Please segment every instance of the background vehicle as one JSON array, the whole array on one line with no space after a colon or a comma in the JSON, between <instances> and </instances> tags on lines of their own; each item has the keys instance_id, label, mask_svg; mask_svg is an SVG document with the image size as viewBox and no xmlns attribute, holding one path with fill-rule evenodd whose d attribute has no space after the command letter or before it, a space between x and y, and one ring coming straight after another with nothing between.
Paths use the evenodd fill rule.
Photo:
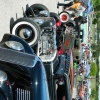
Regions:
<instances>
[{"instance_id":1,"label":"background vehicle","mask_svg":"<svg viewBox=\"0 0 100 100\"><path fill-rule=\"evenodd\" d=\"M65 36L65 40L64 38L65 42L63 44L65 50L70 49L68 48L72 48L73 56L73 60L79 63L79 62L81 55L81 42L79 38L75 38L74 36L70 34L66 34Z\"/></svg>"},{"instance_id":2,"label":"background vehicle","mask_svg":"<svg viewBox=\"0 0 100 100\"><path fill-rule=\"evenodd\" d=\"M37 3L37 4L34 4L30 6L28 9L26 10L25 14L27 15L27 17L39 17L40 16L40 17L43 16L43 17L45 16L45 17L50 16L48 8L42 4L39 4ZM45 13L45 11L48 11ZM44 15L44 14L46 14ZM44 13L44 14L43 14Z\"/></svg>"}]
</instances>

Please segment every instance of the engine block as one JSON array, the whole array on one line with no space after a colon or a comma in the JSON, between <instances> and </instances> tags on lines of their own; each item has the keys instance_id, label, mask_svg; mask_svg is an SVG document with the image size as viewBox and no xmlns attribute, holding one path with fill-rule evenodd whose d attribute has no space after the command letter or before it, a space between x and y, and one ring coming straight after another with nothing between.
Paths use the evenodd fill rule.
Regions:
<instances>
[{"instance_id":1,"label":"engine block","mask_svg":"<svg viewBox=\"0 0 100 100\"><path fill-rule=\"evenodd\" d=\"M50 28L46 27L48 28L42 29L41 37L38 43L38 53L37 51L38 55L48 55L52 53L53 53L53 51L57 49L56 42L56 33L53 29L52 27L48 27Z\"/></svg>"},{"instance_id":2,"label":"engine block","mask_svg":"<svg viewBox=\"0 0 100 100\"><path fill-rule=\"evenodd\" d=\"M42 59L40 60L44 59L45 56L45 59L49 57L51 57L51 58L55 56L55 51L57 51L56 40L56 29L55 31L54 27L46 27L42 29L41 33L41 37L38 43L38 48L37 46L38 51L37 49L37 55Z\"/></svg>"}]
</instances>

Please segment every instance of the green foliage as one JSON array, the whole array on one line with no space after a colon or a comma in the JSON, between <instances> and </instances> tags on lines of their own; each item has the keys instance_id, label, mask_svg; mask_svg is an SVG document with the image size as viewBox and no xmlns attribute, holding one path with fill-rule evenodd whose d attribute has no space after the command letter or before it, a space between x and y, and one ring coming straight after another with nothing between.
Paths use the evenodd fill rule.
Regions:
<instances>
[{"instance_id":1,"label":"green foliage","mask_svg":"<svg viewBox=\"0 0 100 100\"><path fill-rule=\"evenodd\" d=\"M99 44L95 45L97 44L92 44L91 49L92 47L92 54L94 55L91 55L95 58L98 58L100 53L100 44L99 39L97 43Z\"/></svg>"},{"instance_id":2,"label":"green foliage","mask_svg":"<svg viewBox=\"0 0 100 100\"><path fill-rule=\"evenodd\" d=\"M100 25L100 12L97 11L100 11L100 0L92 0L92 2L94 9L95 12L97 12L99 13L96 13L97 19L98 20L93 20L94 25L96 23L97 23L99 27ZM97 28L100 30L100 27Z\"/></svg>"},{"instance_id":3,"label":"green foliage","mask_svg":"<svg viewBox=\"0 0 100 100\"><path fill-rule=\"evenodd\" d=\"M91 67L90 76L96 76L97 74L98 68L96 63L92 62L91 63Z\"/></svg>"},{"instance_id":4,"label":"green foliage","mask_svg":"<svg viewBox=\"0 0 100 100\"><path fill-rule=\"evenodd\" d=\"M92 89L91 93L91 97L95 99L93 100L98 100L98 93L96 89Z\"/></svg>"},{"instance_id":5,"label":"green foliage","mask_svg":"<svg viewBox=\"0 0 100 100\"><path fill-rule=\"evenodd\" d=\"M94 8L95 8L100 5L100 0L92 0L92 1Z\"/></svg>"},{"instance_id":6,"label":"green foliage","mask_svg":"<svg viewBox=\"0 0 100 100\"><path fill-rule=\"evenodd\" d=\"M98 45L92 44L91 46L93 50L96 50L98 47Z\"/></svg>"},{"instance_id":7,"label":"green foliage","mask_svg":"<svg viewBox=\"0 0 100 100\"><path fill-rule=\"evenodd\" d=\"M96 24L98 21L98 19L95 19L91 22L94 24Z\"/></svg>"},{"instance_id":8,"label":"green foliage","mask_svg":"<svg viewBox=\"0 0 100 100\"><path fill-rule=\"evenodd\" d=\"M96 89L92 89L91 93L91 97L94 98L95 98L96 94Z\"/></svg>"},{"instance_id":9,"label":"green foliage","mask_svg":"<svg viewBox=\"0 0 100 100\"><path fill-rule=\"evenodd\" d=\"M95 52L92 52L92 56L95 58L99 58L97 57L99 56L97 51L93 51Z\"/></svg>"}]
</instances>

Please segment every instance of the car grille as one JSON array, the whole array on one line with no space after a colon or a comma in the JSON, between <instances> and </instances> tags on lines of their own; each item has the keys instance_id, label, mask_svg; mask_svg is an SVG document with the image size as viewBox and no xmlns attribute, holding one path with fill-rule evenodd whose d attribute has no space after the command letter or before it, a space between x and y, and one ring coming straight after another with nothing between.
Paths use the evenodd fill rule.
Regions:
<instances>
[{"instance_id":1,"label":"car grille","mask_svg":"<svg viewBox=\"0 0 100 100\"><path fill-rule=\"evenodd\" d=\"M16 100L31 100L30 93L30 91L23 89L17 88L16 91Z\"/></svg>"},{"instance_id":2,"label":"car grille","mask_svg":"<svg viewBox=\"0 0 100 100\"><path fill-rule=\"evenodd\" d=\"M66 73L69 74L70 64L70 56L71 55L67 54L66 65Z\"/></svg>"}]
</instances>

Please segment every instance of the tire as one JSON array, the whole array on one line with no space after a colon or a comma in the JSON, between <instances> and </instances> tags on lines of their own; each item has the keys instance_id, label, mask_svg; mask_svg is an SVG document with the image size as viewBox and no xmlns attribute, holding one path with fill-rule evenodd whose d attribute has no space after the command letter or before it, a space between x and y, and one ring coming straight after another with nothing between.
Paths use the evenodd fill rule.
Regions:
<instances>
[{"instance_id":1,"label":"tire","mask_svg":"<svg viewBox=\"0 0 100 100\"><path fill-rule=\"evenodd\" d=\"M62 23L67 23L70 19L70 14L68 12L64 11L59 14L60 20ZM62 17L61 19L62 14L64 14L68 17L67 18L66 20L62 20Z\"/></svg>"},{"instance_id":2,"label":"tire","mask_svg":"<svg viewBox=\"0 0 100 100\"><path fill-rule=\"evenodd\" d=\"M50 17L53 17L56 21L56 22L60 20L60 19L59 15L53 12L50 12Z\"/></svg>"},{"instance_id":3,"label":"tire","mask_svg":"<svg viewBox=\"0 0 100 100\"><path fill-rule=\"evenodd\" d=\"M36 15L38 15L40 11L42 11L42 10L50 11L48 10L48 8L42 4L33 4L33 5L31 5L28 9L28 10L26 10L26 14L29 17L31 15L32 17L35 17L34 14ZM34 13L34 14L33 13Z\"/></svg>"},{"instance_id":4,"label":"tire","mask_svg":"<svg viewBox=\"0 0 100 100\"><path fill-rule=\"evenodd\" d=\"M31 47L35 46L40 38L40 33L41 31L39 25L31 19L27 18L21 18L17 20L16 20L13 25L11 29L11 33L14 35L16 35L20 37L26 41Z\"/></svg>"}]
</instances>

